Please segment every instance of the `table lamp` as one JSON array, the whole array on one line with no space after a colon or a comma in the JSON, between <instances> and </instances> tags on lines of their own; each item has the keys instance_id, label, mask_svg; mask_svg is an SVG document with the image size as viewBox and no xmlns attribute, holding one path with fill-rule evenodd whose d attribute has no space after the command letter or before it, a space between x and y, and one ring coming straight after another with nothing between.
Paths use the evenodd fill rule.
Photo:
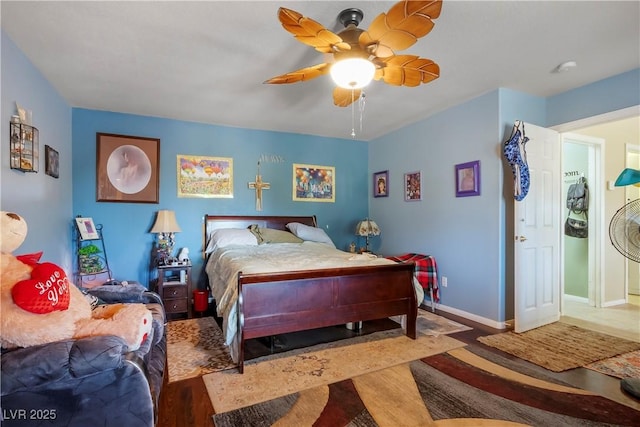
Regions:
<instances>
[{"instance_id":1,"label":"table lamp","mask_svg":"<svg viewBox=\"0 0 640 427\"><path fill-rule=\"evenodd\" d=\"M175 239L175 232L182 232L176 220L174 211L168 210L160 210L157 214L156 220L150 232L158 234L157 239L159 261L163 261L172 256Z\"/></svg>"},{"instance_id":2,"label":"table lamp","mask_svg":"<svg viewBox=\"0 0 640 427\"><path fill-rule=\"evenodd\" d=\"M375 236L380 235L381 231L377 224L372 219L366 218L358 223L357 225L355 234L360 236L364 236L366 240L365 248L365 252L369 252L369 236Z\"/></svg>"},{"instance_id":3,"label":"table lamp","mask_svg":"<svg viewBox=\"0 0 640 427\"><path fill-rule=\"evenodd\" d=\"M630 169L632 168L625 168L618 177L615 183L615 186L624 186L631 185L640 186L640 170Z\"/></svg>"}]
</instances>

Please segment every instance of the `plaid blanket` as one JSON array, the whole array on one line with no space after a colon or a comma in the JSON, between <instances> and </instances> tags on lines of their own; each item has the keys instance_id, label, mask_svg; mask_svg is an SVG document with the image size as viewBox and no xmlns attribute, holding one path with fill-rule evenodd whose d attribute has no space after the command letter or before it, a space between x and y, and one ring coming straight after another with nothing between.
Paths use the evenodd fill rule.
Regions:
<instances>
[{"instance_id":1,"label":"plaid blanket","mask_svg":"<svg viewBox=\"0 0 640 427\"><path fill-rule=\"evenodd\" d=\"M397 256L389 256L385 258L398 262L415 262L415 275L422 288L426 291L431 291L434 302L439 302L437 266L434 256L412 253L408 253Z\"/></svg>"}]
</instances>

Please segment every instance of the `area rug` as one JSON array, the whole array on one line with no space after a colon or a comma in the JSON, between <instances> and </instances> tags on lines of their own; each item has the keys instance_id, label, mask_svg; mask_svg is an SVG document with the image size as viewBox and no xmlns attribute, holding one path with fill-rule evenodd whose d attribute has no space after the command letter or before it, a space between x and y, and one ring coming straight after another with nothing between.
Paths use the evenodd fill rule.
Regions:
<instances>
[{"instance_id":1,"label":"area rug","mask_svg":"<svg viewBox=\"0 0 640 427\"><path fill-rule=\"evenodd\" d=\"M595 362L587 365L584 367L586 368L618 378L640 378L640 350L638 350Z\"/></svg>"},{"instance_id":2,"label":"area rug","mask_svg":"<svg viewBox=\"0 0 640 427\"><path fill-rule=\"evenodd\" d=\"M357 376L333 383L320 385L257 404L212 416L216 427L283 426L441 426L489 426L496 427L521 425L536 426L585 426L638 425L640 411L586 391L574 388L550 377L543 369L516 359L507 359L478 346L467 346L436 355ZM275 373L272 381L282 383L282 373Z\"/></svg>"},{"instance_id":3,"label":"area rug","mask_svg":"<svg viewBox=\"0 0 640 427\"><path fill-rule=\"evenodd\" d=\"M173 382L199 376L218 371L237 367L232 361L224 342L223 334L212 316L168 322L167 326L168 358L168 381ZM417 330L429 335L449 334L470 329L469 327L434 314L422 309L418 309ZM399 324L401 320L399 317L395 319Z\"/></svg>"},{"instance_id":4,"label":"area rug","mask_svg":"<svg viewBox=\"0 0 640 427\"><path fill-rule=\"evenodd\" d=\"M523 333L509 332L476 338L482 343L536 364L552 371L559 372L579 367L624 353L640 349L640 343L631 341L559 322L555 322Z\"/></svg>"},{"instance_id":5,"label":"area rug","mask_svg":"<svg viewBox=\"0 0 640 427\"><path fill-rule=\"evenodd\" d=\"M416 329L427 335L432 335L436 336L442 334L450 334L467 330L471 330L472 328L438 315L426 310L419 308L418 311L416 325ZM390 318L404 327L403 316L394 316Z\"/></svg>"},{"instance_id":6,"label":"area rug","mask_svg":"<svg viewBox=\"0 0 640 427\"><path fill-rule=\"evenodd\" d=\"M224 344L224 338L221 330L213 317L202 317L168 322L166 327L167 343L168 382L173 382L199 376L221 370L232 368L236 366L233 362Z\"/></svg>"},{"instance_id":7,"label":"area rug","mask_svg":"<svg viewBox=\"0 0 640 427\"><path fill-rule=\"evenodd\" d=\"M203 376L215 413L221 413L280 397L296 392L336 382L356 376L394 366L453 349L465 345L459 341L442 334L434 335L429 331L418 331L416 340L406 337L402 329L398 328L288 352L263 357L245 362L244 374L240 374L236 369L217 372Z\"/></svg>"}]
</instances>

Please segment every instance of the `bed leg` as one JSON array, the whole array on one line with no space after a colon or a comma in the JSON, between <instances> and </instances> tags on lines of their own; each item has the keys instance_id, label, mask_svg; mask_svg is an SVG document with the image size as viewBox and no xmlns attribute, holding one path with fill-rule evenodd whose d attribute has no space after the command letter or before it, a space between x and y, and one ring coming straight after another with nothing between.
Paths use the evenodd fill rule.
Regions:
<instances>
[{"instance_id":1,"label":"bed leg","mask_svg":"<svg viewBox=\"0 0 640 427\"><path fill-rule=\"evenodd\" d=\"M416 330L417 314L417 310L412 310L407 314L406 325L406 335L413 339L417 339Z\"/></svg>"},{"instance_id":2,"label":"bed leg","mask_svg":"<svg viewBox=\"0 0 640 427\"><path fill-rule=\"evenodd\" d=\"M244 334L242 333L241 332L240 337L238 352L238 365L239 373L242 374L244 369Z\"/></svg>"}]
</instances>

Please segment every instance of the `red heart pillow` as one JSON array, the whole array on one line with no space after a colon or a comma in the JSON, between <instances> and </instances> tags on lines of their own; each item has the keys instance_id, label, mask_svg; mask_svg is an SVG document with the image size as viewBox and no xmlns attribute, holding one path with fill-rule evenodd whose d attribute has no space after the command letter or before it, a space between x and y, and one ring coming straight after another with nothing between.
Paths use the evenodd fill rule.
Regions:
<instances>
[{"instance_id":1,"label":"red heart pillow","mask_svg":"<svg viewBox=\"0 0 640 427\"><path fill-rule=\"evenodd\" d=\"M31 266L35 266L39 261L43 253L41 250L40 252L28 254L21 255L17 255L16 258L20 261L26 264Z\"/></svg>"},{"instance_id":2,"label":"red heart pillow","mask_svg":"<svg viewBox=\"0 0 640 427\"><path fill-rule=\"evenodd\" d=\"M64 271L59 267L52 263L43 263L41 264L36 264L31 274L31 279L23 280L15 284L12 290L12 297L16 305L25 310L33 313L40 314L49 313L55 311L63 311L68 309L70 298L69 281Z\"/></svg>"}]
</instances>

